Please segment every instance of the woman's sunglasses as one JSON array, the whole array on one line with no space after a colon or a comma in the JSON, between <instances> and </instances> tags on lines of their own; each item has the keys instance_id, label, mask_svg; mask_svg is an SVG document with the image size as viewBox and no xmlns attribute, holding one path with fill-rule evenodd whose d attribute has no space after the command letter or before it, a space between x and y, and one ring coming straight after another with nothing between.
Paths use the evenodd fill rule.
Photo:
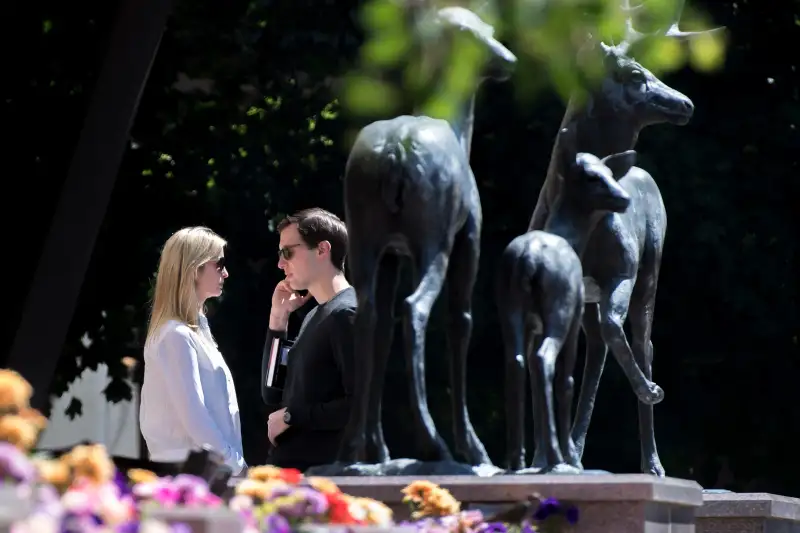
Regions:
<instances>
[{"instance_id":1,"label":"woman's sunglasses","mask_svg":"<svg viewBox=\"0 0 800 533\"><path fill-rule=\"evenodd\" d=\"M216 265L215 267L217 271L221 272L225 269L226 265L226 259L224 256L219 258L216 261Z\"/></svg>"}]
</instances>

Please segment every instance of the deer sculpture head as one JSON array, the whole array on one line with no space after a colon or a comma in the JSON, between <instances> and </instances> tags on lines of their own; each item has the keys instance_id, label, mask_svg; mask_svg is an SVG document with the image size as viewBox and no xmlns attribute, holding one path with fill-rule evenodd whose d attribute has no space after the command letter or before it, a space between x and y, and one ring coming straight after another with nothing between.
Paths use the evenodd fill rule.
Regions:
<instances>
[{"instance_id":1,"label":"deer sculpture head","mask_svg":"<svg viewBox=\"0 0 800 533\"><path fill-rule=\"evenodd\" d=\"M590 37L581 55L596 60L599 54L602 60L604 71L602 82L592 90L585 105L586 113L599 116L614 116L630 124L635 131L652 124L666 123L686 125L694 113L693 103L687 96L665 84L630 55L635 44L646 39L667 38L685 41L696 36L719 31L724 28L694 32L686 32L679 29L678 25L685 0L676 0L676 12L668 27L651 33L641 33L634 29L632 16L635 11L642 8L643 4L631 7L629 0L622 0L621 9L626 14L625 35L619 44L608 44L596 41Z\"/></svg>"},{"instance_id":2,"label":"deer sculpture head","mask_svg":"<svg viewBox=\"0 0 800 533\"><path fill-rule=\"evenodd\" d=\"M456 6L449 6L437 10L435 14L435 22L440 25L443 30L456 32L467 36L481 47L487 54L487 58L484 68L479 77L478 82L488 79L499 81L505 81L512 75L517 62L516 56L494 37L494 28L474 12L465 8Z\"/></svg>"},{"instance_id":3,"label":"deer sculpture head","mask_svg":"<svg viewBox=\"0 0 800 533\"><path fill-rule=\"evenodd\" d=\"M475 94L483 81L490 79L497 81L504 81L511 77L517 64L517 58L510 50L494 37L494 28L482 19L479 14L482 10L473 11L460 6L434 7L430 1L423 0L418 2L412 2L410 13L416 24L417 39L428 76L434 82L434 86L442 79L446 78L453 58L450 53L464 53L464 49L452 48L459 43L477 51L483 57L482 68L475 74L472 85L463 87L463 101L459 103L459 109L450 122L467 156L470 154L474 115Z\"/></svg>"},{"instance_id":4,"label":"deer sculpture head","mask_svg":"<svg viewBox=\"0 0 800 533\"><path fill-rule=\"evenodd\" d=\"M619 184L617 180L623 177L636 162L636 153L633 149L625 152L610 155L601 159L589 153L578 153L564 176L564 184L562 190L562 201L567 202L586 212L614 212L621 213L628 209L631 202L631 197Z\"/></svg>"},{"instance_id":5,"label":"deer sculpture head","mask_svg":"<svg viewBox=\"0 0 800 533\"><path fill-rule=\"evenodd\" d=\"M629 150L613 154L600 158L590 153L577 151L575 129L568 127L560 130L560 138L565 148L561 156L563 160L560 166L563 169L559 177L561 182L560 193L555 211L561 211L568 217L585 217L593 220L604 213L611 212L621 213L626 211L631 203L631 198L628 192L618 183L636 163L636 151Z\"/></svg>"}]
</instances>

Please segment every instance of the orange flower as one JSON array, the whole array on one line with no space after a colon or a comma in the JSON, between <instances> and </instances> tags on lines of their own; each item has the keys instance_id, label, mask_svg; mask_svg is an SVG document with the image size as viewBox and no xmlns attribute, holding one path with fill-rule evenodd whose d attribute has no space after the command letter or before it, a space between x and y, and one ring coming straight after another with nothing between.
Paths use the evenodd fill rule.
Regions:
<instances>
[{"instance_id":1,"label":"orange flower","mask_svg":"<svg viewBox=\"0 0 800 533\"><path fill-rule=\"evenodd\" d=\"M450 492L429 481L422 480L413 482L403 489L402 493L404 494L403 502L412 504L412 518L416 519L431 516L446 516L456 514L460 511L460 502L453 497Z\"/></svg>"},{"instance_id":2,"label":"orange flower","mask_svg":"<svg viewBox=\"0 0 800 533\"><path fill-rule=\"evenodd\" d=\"M20 410L28 407L33 390L28 381L15 371L7 369L0 369L0 411L8 413L16 413Z\"/></svg>"},{"instance_id":3,"label":"orange flower","mask_svg":"<svg viewBox=\"0 0 800 533\"><path fill-rule=\"evenodd\" d=\"M144 469L131 469L127 471L127 476L131 483L135 484L142 483L150 482L154 481L158 479L157 475L151 471Z\"/></svg>"},{"instance_id":4,"label":"orange flower","mask_svg":"<svg viewBox=\"0 0 800 533\"><path fill-rule=\"evenodd\" d=\"M74 472L75 478L83 478L95 484L103 484L109 482L113 479L115 468L113 463L109 457L103 444L94 444L92 445L82 445L76 446L67 454L61 458Z\"/></svg>"},{"instance_id":5,"label":"orange flower","mask_svg":"<svg viewBox=\"0 0 800 533\"><path fill-rule=\"evenodd\" d=\"M38 471L39 477L43 481L52 485L61 493L65 492L71 484L72 478L71 471L68 465L59 460L48 460L40 459L33 461Z\"/></svg>"},{"instance_id":6,"label":"orange flower","mask_svg":"<svg viewBox=\"0 0 800 533\"><path fill-rule=\"evenodd\" d=\"M346 498L349 502L349 511L352 517L366 525L384 526L385 527L391 526L393 513L391 509L382 502L369 498L346 496Z\"/></svg>"},{"instance_id":7,"label":"orange flower","mask_svg":"<svg viewBox=\"0 0 800 533\"><path fill-rule=\"evenodd\" d=\"M26 419L19 415L6 415L0 417L0 440L5 441L15 446L22 451L28 451L34 446L38 438L39 432L39 428L32 424Z\"/></svg>"},{"instance_id":8,"label":"orange flower","mask_svg":"<svg viewBox=\"0 0 800 533\"><path fill-rule=\"evenodd\" d=\"M270 465L263 465L248 469L247 478L258 481L280 480L290 484L298 484L303 479L303 475L299 470L288 468L284 469Z\"/></svg>"},{"instance_id":9,"label":"orange flower","mask_svg":"<svg viewBox=\"0 0 800 533\"><path fill-rule=\"evenodd\" d=\"M19 416L28 421L32 425L40 431L44 429L47 425L48 420L37 410L29 407L25 407L19 410Z\"/></svg>"},{"instance_id":10,"label":"orange flower","mask_svg":"<svg viewBox=\"0 0 800 533\"><path fill-rule=\"evenodd\" d=\"M255 500L266 500L270 498L274 490L278 488L283 488L288 486L284 481L276 479L272 479L264 481L253 479L245 479L236 485L235 494L240 495L248 496Z\"/></svg>"},{"instance_id":11,"label":"orange flower","mask_svg":"<svg viewBox=\"0 0 800 533\"><path fill-rule=\"evenodd\" d=\"M334 482L327 478L319 477L308 477L307 480L308 484L314 489L324 494L331 493L340 493L341 491L337 485Z\"/></svg>"}]
</instances>

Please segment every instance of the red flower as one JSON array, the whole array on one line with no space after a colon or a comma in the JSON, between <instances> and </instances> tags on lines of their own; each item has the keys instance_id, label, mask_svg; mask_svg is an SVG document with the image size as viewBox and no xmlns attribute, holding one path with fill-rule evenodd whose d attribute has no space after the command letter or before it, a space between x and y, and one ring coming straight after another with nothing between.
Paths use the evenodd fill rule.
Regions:
<instances>
[{"instance_id":1,"label":"red flower","mask_svg":"<svg viewBox=\"0 0 800 533\"><path fill-rule=\"evenodd\" d=\"M354 517L350 514L348 502L343 498L341 494L335 493L324 494L328 502L329 508L329 522L332 524L356 524L360 522L354 519Z\"/></svg>"},{"instance_id":2,"label":"red flower","mask_svg":"<svg viewBox=\"0 0 800 533\"><path fill-rule=\"evenodd\" d=\"M281 470L280 475L280 479L289 484L298 484L302 480L303 474L299 470L291 468L285 468Z\"/></svg>"}]
</instances>

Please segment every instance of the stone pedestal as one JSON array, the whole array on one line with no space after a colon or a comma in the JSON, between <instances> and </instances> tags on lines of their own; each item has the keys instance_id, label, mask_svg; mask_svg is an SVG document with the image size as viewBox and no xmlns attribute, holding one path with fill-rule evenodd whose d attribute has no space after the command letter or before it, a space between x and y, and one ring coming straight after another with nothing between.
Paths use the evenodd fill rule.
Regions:
<instances>
[{"instance_id":1,"label":"stone pedestal","mask_svg":"<svg viewBox=\"0 0 800 533\"><path fill-rule=\"evenodd\" d=\"M150 519L170 524L182 523L188 525L192 533L240 533L244 527L244 523L238 513L226 508L159 508L153 507L143 513L146 519Z\"/></svg>"},{"instance_id":2,"label":"stone pedestal","mask_svg":"<svg viewBox=\"0 0 800 533\"><path fill-rule=\"evenodd\" d=\"M697 533L800 533L800 499L764 493L726 493L722 494L703 494L704 504L696 513Z\"/></svg>"},{"instance_id":3,"label":"stone pedestal","mask_svg":"<svg viewBox=\"0 0 800 533\"><path fill-rule=\"evenodd\" d=\"M447 489L462 503L464 509L480 509L487 514L527 499L531 493L537 493L542 497L552 497L578 506L580 519L575 531L581 533L695 533L695 512L703 504L702 488L696 482L672 478L657 478L649 475L637 474L633 475L594 475L590 476L546 475L508 475L485 478L465 476L432 476L425 478ZM395 510L395 520L401 520L408 517L408 506L402 503L402 488L420 478L398 476L394 477L337 477L331 478L345 493L381 500Z\"/></svg>"}]
</instances>

